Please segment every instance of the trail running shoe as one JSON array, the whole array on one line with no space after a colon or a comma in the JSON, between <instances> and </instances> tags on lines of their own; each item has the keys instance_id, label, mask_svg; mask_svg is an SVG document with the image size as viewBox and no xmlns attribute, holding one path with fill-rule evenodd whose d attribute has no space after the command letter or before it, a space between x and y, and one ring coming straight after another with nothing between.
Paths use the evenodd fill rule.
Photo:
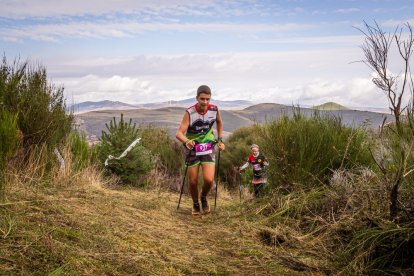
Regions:
<instances>
[{"instance_id":1,"label":"trail running shoe","mask_svg":"<svg viewBox=\"0 0 414 276\"><path fill-rule=\"evenodd\" d=\"M202 196L201 199L202 209L204 214L206 214L210 213L210 208L206 197L204 196Z\"/></svg>"},{"instance_id":2,"label":"trail running shoe","mask_svg":"<svg viewBox=\"0 0 414 276\"><path fill-rule=\"evenodd\" d=\"M192 214L194 216L199 216L201 215L200 206L199 202L195 202L193 203Z\"/></svg>"}]
</instances>

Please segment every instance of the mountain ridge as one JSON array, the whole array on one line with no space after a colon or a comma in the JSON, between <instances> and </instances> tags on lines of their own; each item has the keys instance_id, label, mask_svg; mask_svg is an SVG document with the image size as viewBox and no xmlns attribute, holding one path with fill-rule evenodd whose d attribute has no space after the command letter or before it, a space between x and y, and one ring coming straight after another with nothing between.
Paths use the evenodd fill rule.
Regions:
<instances>
[{"instance_id":1,"label":"mountain ridge","mask_svg":"<svg viewBox=\"0 0 414 276\"><path fill-rule=\"evenodd\" d=\"M141 108L154 109L170 107L188 107L196 103L196 98L187 98L189 99L179 100L180 101L173 100L162 102L149 103L139 104L131 104L118 101L102 100L104 101L87 101L73 104L68 106L67 110L76 113L82 113L91 111L102 110L110 110L137 109ZM241 109L255 104L253 102L244 100L230 100L226 101L222 100L212 100L211 103L220 106L221 109Z\"/></svg>"},{"instance_id":2,"label":"mountain ridge","mask_svg":"<svg viewBox=\"0 0 414 276\"><path fill-rule=\"evenodd\" d=\"M120 110L98 110L77 114L75 115L79 129L83 131L88 135L92 135L98 139L105 128L105 124L115 117L119 118L122 112L125 118L131 118L133 122L139 125L152 125L158 127L165 128L173 138L185 113L185 107L170 106L156 109L141 108ZM295 113L299 112L306 117L312 117L315 113L315 109L289 106L272 103L266 103L253 105L243 109L233 110L220 109L221 116L223 120L224 131L222 136L227 137L235 130L239 128L249 126L258 123L265 123L272 120L276 120L282 116L292 117ZM348 110L321 110L317 112L322 116L333 116L341 119L344 125L353 127L368 126L375 128L382 124L384 118L388 121L392 120L392 116L382 113L346 109Z\"/></svg>"}]
</instances>

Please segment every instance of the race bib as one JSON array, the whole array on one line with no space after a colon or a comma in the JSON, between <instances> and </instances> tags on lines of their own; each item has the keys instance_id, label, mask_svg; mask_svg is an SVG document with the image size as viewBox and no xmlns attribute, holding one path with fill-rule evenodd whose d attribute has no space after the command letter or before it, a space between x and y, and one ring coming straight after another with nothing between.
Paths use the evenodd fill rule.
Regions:
<instances>
[{"instance_id":1,"label":"race bib","mask_svg":"<svg viewBox=\"0 0 414 276\"><path fill-rule=\"evenodd\" d=\"M205 155L209 154L213 152L212 143L210 142L206 142L208 143L204 143L196 144L195 146L196 156Z\"/></svg>"},{"instance_id":2,"label":"race bib","mask_svg":"<svg viewBox=\"0 0 414 276\"><path fill-rule=\"evenodd\" d=\"M252 166L254 170L261 170L261 164L255 164Z\"/></svg>"}]
</instances>

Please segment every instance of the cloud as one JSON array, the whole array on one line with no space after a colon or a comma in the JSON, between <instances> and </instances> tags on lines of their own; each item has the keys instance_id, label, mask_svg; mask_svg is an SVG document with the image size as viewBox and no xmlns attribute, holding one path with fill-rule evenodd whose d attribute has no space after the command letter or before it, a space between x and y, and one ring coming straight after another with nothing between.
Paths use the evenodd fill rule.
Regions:
<instances>
[{"instance_id":1,"label":"cloud","mask_svg":"<svg viewBox=\"0 0 414 276\"><path fill-rule=\"evenodd\" d=\"M181 81L173 80L151 79L115 76L107 77L102 77L91 75L80 78L62 79L58 80L65 84L66 98L77 103L85 101L107 100L120 101L128 103L144 103L186 99L194 96L196 87L201 84L208 84L212 87L214 99L223 100L249 100L257 103L264 102L271 102L289 105L298 105L308 106L320 104L331 101L350 107L388 107L386 96L377 88L373 84L369 78L357 78L345 81L337 80L316 79L309 82L297 85L279 86L276 82L263 85L260 89L238 80L240 85L221 81L210 82L199 80L185 84Z\"/></svg>"},{"instance_id":2,"label":"cloud","mask_svg":"<svg viewBox=\"0 0 414 276\"><path fill-rule=\"evenodd\" d=\"M293 23L273 24L215 23L169 23L155 22L149 23L132 20L127 21L123 20L113 21L115 20L99 20L96 22L72 22L57 24L51 23L17 27L0 27L0 35L7 38L9 41L16 40L23 40L28 39L46 41L58 41L67 38L92 38L96 39L121 38L133 37L148 32L164 32L207 33L228 33L232 35L249 33L254 34L268 32L272 33L285 32L289 32L297 30L306 30L314 27L308 24L297 24Z\"/></svg>"},{"instance_id":3,"label":"cloud","mask_svg":"<svg viewBox=\"0 0 414 276\"><path fill-rule=\"evenodd\" d=\"M414 18L411 18L403 20L399 19L394 19L386 20L380 24L383 26L386 27L396 28L397 26L401 26L400 27L407 23L409 23L412 27L414 24Z\"/></svg>"},{"instance_id":4,"label":"cloud","mask_svg":"<svg viewBox=\"0 0 414 276\"><path fill-rule=\"evenodd\" d=\"M203 0L178 0L174 1L162 0L142 0L138 1L130 0L119 1L111 0L104 1L96 0L90 0L86 1L80 0L65 1L43 0L24 0L18 1L6 0L1 7L8 12L1 15L4 17L11 18L54 17L111 14L122 13L130 14L143 12L159 14L162 11L168 12L175 11L188 7L185 12L190 12L189 8L194 8L201 5L206 6L211 6L214 2Z\"/></svg>"},{"instance_id":5,"label":"cloud","mask_svg":"<svg viewBox=\"0 0 414 276\"><path fill-rule=\"evenodd\" d=\"M121 1L111 0L102 1L98 0L90 0L86 1L80 0L65 1L43 0L23 0L17 1L9 0L5 0L0 9L3 18L25 19L26 18L60 18L76 16L115 16L120 14L127 15L159 17L167 16L189 16L205 18L222 16L227 17L235 16L238 17L245 17L255 15L270 15L276 13L286 13L290 10L280 8L278 5L270 5L261 3L256 1L242 0L225 1L215 0L177 0L173 1L167 0L125 0ZM298 11L296 7L291 11Z\"/></svg>"},{"instance_id":6,"label":"cloud","mask_svg":"<svg viewBox=\"0 0 414 276\"><path fill-rule=\"evenodd\" d=\"M140 62L147 63L148 67L154 67L150 73L142 74L123 74L101 75L91 74L78 77L66 78L62 77L53 79L64 85L66 98L77 103L84 101L108 100L121 101L129 103L144 103L186 99L194 96L196 87L202 84L210 85L213 91L213 98L220 100L237 100L242 99L257 102L272 102L290 105L298 104L308 106L333 101L349 107L360 107L364 106L379 107L388 107L386 96L372 83L371 76L350 78L346 77L340 78L327 75L321 77L310 79L303 77L300 68L293 66L289 68L286 63L275 63L271 61L280 58L280 53L268 56L262 53L262 56L250 54L238 55L224 55L211 56L203 55L168 57L139 57ZM121 67L125 67L124 60L113 59L108 61L99 60L98 64L116 64L121 61ZM196 64L189 70L200 70L198 74L183 73L187 68L187 64ZM278 66L284 67L285 75L277 75ZM166 70L161 70L167 64L172 65ZM257 71L258 67L264 67L265 71ZM126 62L136 63L137 59ZM267 65L265 60L270 60ZM320 67L326 67L322 63ZM327 64L329 68L333 68Z\"/></svg>"},{"instance_id":7,"label":"cloud","mask_svg":"<svg viewBox=\"0 0 414 276\"><path fill-rule=\"evenodd\" d=\"M358 13L362 11L358 8L348 8L346 9L339 9L335 10L335 13L347 14L352 13Z\"/></svg>"},{"instance_id":8,"label":"cloud","mask_svg":"<svg viewBox=\"0 0 414 276\"><path fill-rule=\"evenodd\" d=\"M109 77L101 77L94 75L88 75L81 78L63 78L56 80L61 83L64 83L65 89L65 95L67 100L77 103L85 101L96 101L102 99L131 103L146 102L151 102L154 98L163 96L159 89L155 89L151 83L144 79L138 78L124 77L116 75Z\"/></svg>"},{"instance_id":9,"label":"cloud","mask_svg":"<svg viewBox=\"0 0 414 276\"><path fill-rule=\"evenodd\" d=\"M258 39L253 43L276 44L303 44L310 45L308 44L330 45L335 44L340 45L344 48L344 45L356 45L362 42L364 37L361 35L336 35L334 36L330 35L325 36L311 36L289 37L282 37L275 39Z\"/></svg>"}]
</instances>

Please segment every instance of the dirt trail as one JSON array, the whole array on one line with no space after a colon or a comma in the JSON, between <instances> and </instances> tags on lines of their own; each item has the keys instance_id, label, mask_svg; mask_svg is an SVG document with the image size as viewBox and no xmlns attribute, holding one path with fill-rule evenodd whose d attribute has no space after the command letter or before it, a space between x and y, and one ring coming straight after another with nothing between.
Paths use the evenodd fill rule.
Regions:
<instances>
[{"instance_id":1,"label":"dirt trail","mask_svg":"<svg viewBox=\"0 0 414 276\"><path fill-rule=\"evenodd\" d=\"M70 274L85 275L246 275L304 275L305 268L300 271L293 270L283 263L296 252L289 252L274 245L267 245L261 241L258 224L250 218L243 214L239 200L219 198L216 211L197 219L191 216L191 199L184 194L180 210L176 210L178 194L151 190L145 191L132 188L122 188L112 189L89 185L90 186L57 188L46 193L36 193L36 200L29 204L18 204L8 211L13 214L21 214L15 217L15 230L0 248L1 253L9 255L9 263L2 264L0 260L0 268L11 273L24 274L53 272L57 268ZM30 202L31 194L24 194ZM210 197L210 204L214 205L214 198ZM16 197L23 197L15 193Z\"/></svg>"},{"instance_id":2,"label":"dirt trail","mask_svg":"<svg viewBox=\"0 0 414 276\"><path fill-rule=\"evenodd\" d=\"M216 211L200 218L194 218L191 214L191 199L184 194L180 209L176 210L178 194L152 191L145 192L132 189L119 190L97 189L96 193L103 195L99 204L95 204L96 211L92 211L91 215L100 212L111 227L106 229L116 237L115 242L126 246L119 252L126 258L136 262L137 258L144 263L142 267L145 271L160 275L165 273L180 274L219 274L242 275L293 275L299 273L282 266L274 247L262 243L254 223L249 221L242 215L239 203L231 200L219 199ZM210 204L213 210L214 197L209 197ZM106 216L106 212L113 214L110 218Z\"/></svg>"}]
</instances>

